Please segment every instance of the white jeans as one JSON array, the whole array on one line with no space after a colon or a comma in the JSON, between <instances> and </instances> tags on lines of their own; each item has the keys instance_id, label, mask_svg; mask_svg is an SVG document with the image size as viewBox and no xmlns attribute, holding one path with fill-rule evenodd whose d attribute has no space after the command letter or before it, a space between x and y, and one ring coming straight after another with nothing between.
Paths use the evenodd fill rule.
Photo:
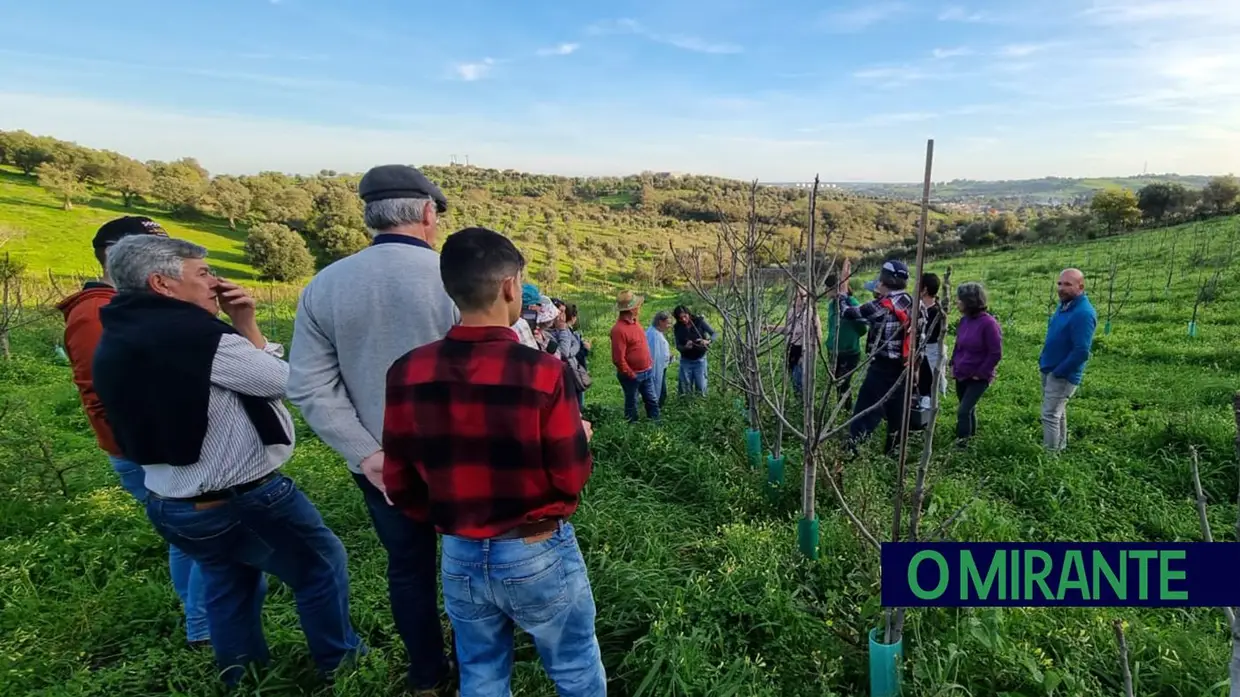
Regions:
<instances>
[{"instance_id":1,"label":"white jeans","mask_svg":"<svg viewBox=\"0 0 1240 697\"><path fill-rule=\"evenodd\" d=\"M1043 397L1041 411L1041 418L1044 434L1044 448L1053 452L1061 451L1067 447L1068 431L1066 417L1066 404L1078 387L1068 381L1055 377L1049 373L1042 373Z\"/></svg>"},{"instance_id":2,"label":"white jeans","mask_svg":"<svg viewBox=\"0 0 1240 697\"><path fill-rule=\"evenodd\" d=\"M942 395L947 395L947 378L945 370L940 373L940 369L941 365L946 358L946 347L942 342L937 344L929 344L925 346L925 354L931 368L939 377L937 386L939 391Z\"/></svg>"}]
</instances>

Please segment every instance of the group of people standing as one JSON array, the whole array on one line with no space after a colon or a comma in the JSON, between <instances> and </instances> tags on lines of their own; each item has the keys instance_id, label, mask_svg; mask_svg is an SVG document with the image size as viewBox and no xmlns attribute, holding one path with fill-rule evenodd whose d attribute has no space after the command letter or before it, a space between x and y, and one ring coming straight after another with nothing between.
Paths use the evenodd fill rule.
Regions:
<instances>
[{"instance_id":1,"label":"group of people standing","mask_svg":"<svg viewBox=\"0 0 1240 697\"><path fill-rule=\"evenodd\" d=\"M872 297L863 303L851 290L849 262L845 261L842 274L827 278L827 348L831 387L842 401L845 412L852 414L848 438L849 447L854 453L885 419L887 426L885 452L893 452L904 424L904 381L910 373L913 303L919 303L917 336L922 349L916 371L915 400L909 409L926 412L935 389L946 394L949 375L958 399L956 431L957 445L964 448L977 432L977 405L995 379L1003 353L1002 327L989 311L987 294L981 283L965 282L956 288L955 306L960 315L949 360L946 352L947 316L939 302L941 280L933 273L922 274L917 301L908 291L910 276L908 266L898 259L884 262L876 278L863 284ZM1042 384L1043 446L1052 453L1067 447L1066 404L1081 383L1097 325L1097 315L1086 294L1084 274L1069 267L1056 280L1059 303L1051 317L1039 362ZM802 391L802 359L806 340L822 340L821 325L812 333L804 331L808 292L797 288L788 310L788 325L767 327L788 336L786 355L796 392ZM853 376L864 364L864 376L853 400Z\"/></svg>"},{"instance_id":2,"label":"group of people standing","mask_svg":"<svg viewBox=\"0 0 1240 697\"><path fill-rule=\"evenodd\" d=\"M351 622L346 548L282 467L294 452L295 431L284 398L298 407L309 427L344 460L385 551L391 612L409 662L406 681L415 694L508 695L515 626L531 635L546 669L561 695L605 695L606 678L593 625L596 606L570 518L592 470L591 425L581 417L581 370L589 345L572 331L572 307L540 302L532 326L522 316L532 306L523 279L525 259L507 237L485 228L467 228L452 235L434 252L439 220L449 205L440 189L414 168L388 164L368 171L358 186L372 245L321 270L301 293L289 358L258 329L254 298L210 270L204 247L169 236L149 218L127 217L103 225L92 244L105 275L60 305L66 317L66 350L92 426L127 490L142 503L155 530L169 543L172 579L185 608L189 643L211 646L225 683L237 683L247 666L269 659L260 616L270 573L291 588L311 655L326 676L368 651ZM438 604L440 587L455 636L454 651L445 646Z\"/></svg>"},{"instance_id":3,"label":"group of people standing","mask_svg":"<svg viewBox=\"0 0 1240 697\"><path fill-rule=\"evenodd\" d=\"M126 490L142 503L155 530L168 542L172 581L185 609L188 642L212 647L224 681L236 684L247 666L269 659L260 616L270 573L291 588L313 661L327 675L368 651L350 621L348 553L312 503L282 470L295 448L295 429L284 398L298 407L309 427L344 460L387 556L387 579L392 617L408 658L407 684L417 694L483 696L509 694L515 626L530 634L561 696L605 695L606 679L594 626L596 605L570 519L592 470L591 425L581 417L590 345L576 329L577 308L545 296L524 281L525 258L507 237L485 228L462 229L433 250L448 199L416 168L389 164L367 171L358 188L372 245L318 272L299 297L290 358L258 328L255 302L244 289L213 274L202 246L171 237L151 219L125 216L102 226L92 244L105 274L59 305L66 318L65 346L89 421ZM831 282L828 343L836 388L848 395L851 375L868 358L854 408L851 441L860 443L886 416L889 444L901 428L897 394L910 353L908 268L895 260L884 263L865 303L852 296L847 271ZM666 334L672 329L682 394L707 392L707 355L717 332L685 306L655 314L649 330L638 325L644 298L627 291L618 296L610 346L630 421L637 421L639 397L649 418L658 420L673 356ZM1060 307L1052 318L1041 360L1045 443L1053 451L1066 446L1065 403L1080 382L1096 321L1080 272L1069 268L1059 279ZM979 283L957 288L957 306L962 313L950 366L961 401L957 431L964 441L976 431L974 408L995 374L1003 339ZM799 389L803 343L822 329L798 326L805 313L793 312L788 326L790 366ZM923 321L943 323L943 313L933 311L938 280L923 279ZM439 584L455 636L454 651L445 647L438 606ZM945 326L922 334L939 344Z\"/></svg>"},{"instance_id":4,"label":"group of people standing","mask_svg":"<svg viewBox=\"0 0 1240 697\"><path fill-rule=\"evenodd\" d=\"M632 423L639 419L638 402L642 403L648 420L658 421L667 396L666 374L671 364L677 360L667 339L668 329L672 331L679 362L678 392L682 395L706 395L708 387L707 354L717 334L704 317L692 313L686 305L677 306L670 315L665 311L656 312L649 327L643 332L638 319L644 304L644 298L627 290L618 294L616 308L618 317L610 332L612 359L624 396L625 418Z\"/></svg>"}]
</instances>

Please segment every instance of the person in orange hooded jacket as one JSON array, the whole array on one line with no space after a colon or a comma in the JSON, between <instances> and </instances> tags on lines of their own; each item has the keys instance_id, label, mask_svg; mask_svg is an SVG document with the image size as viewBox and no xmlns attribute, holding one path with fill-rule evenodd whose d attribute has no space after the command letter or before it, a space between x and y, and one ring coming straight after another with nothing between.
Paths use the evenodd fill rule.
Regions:
<instances>
[{"instance_id":1,"label":"person in orange hooded jacket","mask_svg":"<svg viewBox=\"0 0 1240 697\"><path fill-rule=\"evenodd\" d=\"M100 448L106 452L125 489L144 505L147 498L143 468L125 458L114 438L102 404L93 388L92 365L95 350L102 333L99 311L117 294L109 279L106 263L107 248L124 237L139 234L167 235L163 228L150 218L139 216L126 216L105 223L97 232L92 243L95 255L103 270L102 279L85 283L82 290L66 298L57 307L65 316L64 348L72 366L74 382L78 388L84 408ZM206 618L204 584L196 563L177 548L169 547L169 565L173 584L185 610L187 638L191 646L209 646L209 632Z\"/></svg>"}]
</instances>

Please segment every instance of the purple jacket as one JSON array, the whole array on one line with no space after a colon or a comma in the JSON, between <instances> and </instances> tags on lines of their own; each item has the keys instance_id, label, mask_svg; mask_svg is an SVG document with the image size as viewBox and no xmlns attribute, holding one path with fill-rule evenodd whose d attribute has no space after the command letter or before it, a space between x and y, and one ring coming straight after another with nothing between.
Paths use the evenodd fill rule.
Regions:
<instances>
[{"instance_id":1,"label":"purple jacket","mask_svg":"<svg viewBox=\"0 0 1240 697\"><path fill-rule=\"evenodd\" d=\"M987 313L982 313L975 317L963 316L956 329L956 340L951 361L953 377L958 380L978 379L993 382L995 375L995 369L1002 356L1002 334L1000 325L994 317Z\"/></svg>"}]
</instances>

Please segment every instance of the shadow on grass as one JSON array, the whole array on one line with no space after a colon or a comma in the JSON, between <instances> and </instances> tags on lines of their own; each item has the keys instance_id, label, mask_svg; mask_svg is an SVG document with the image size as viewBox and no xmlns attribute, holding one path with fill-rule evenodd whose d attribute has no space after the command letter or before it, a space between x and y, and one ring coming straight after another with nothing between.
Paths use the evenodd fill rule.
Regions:
<instances>
[{"instance_id":1,"label":"shadow on grass","mask_svg":"<svg viewBox=\"0 0 1240 697\"><path fill-rule=\"evenodd\" d=\"M0 197L0 205L9 205L27 207L31 207L46 208L51 210L60 211L64 210L62 204L47 203L14 197Z\"/></svg>"}]
</instances>

